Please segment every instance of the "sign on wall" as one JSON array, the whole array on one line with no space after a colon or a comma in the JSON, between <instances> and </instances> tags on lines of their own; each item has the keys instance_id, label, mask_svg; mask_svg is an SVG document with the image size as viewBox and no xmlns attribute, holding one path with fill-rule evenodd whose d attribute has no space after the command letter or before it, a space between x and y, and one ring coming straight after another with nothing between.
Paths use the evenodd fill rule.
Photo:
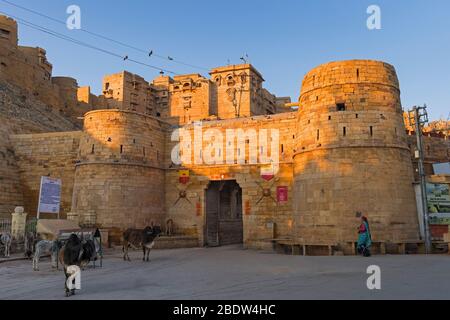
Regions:
<instances>
[{"instance_id":1,"label":"sign on wall","mask_svg":"<svg viewBox=\"0 0 450 320\"><path fill-rule=\"evenodd\" d=\"M179 170L179 181L181 184L185 184L189 183L190 179L190 171L188 170Z\"/></svg>"},{"instance_id":2,"label":"sign on wall","mask_svg":"<svg viewBox=\"0 0 450 320\"><path fill-rule=\"evenodd\" d=\"M450 224L450 184L437 184L427 183L427 192L428 210L432 224Z\"/></svg>"},{"instance_id":3,"label":"sign on wall","mask_svg":"<svg viewBox=\"0 0 450 320\"><path fill-rule=\"evenodd\" d=\"M446 162L448 163L439 163L433 164L433 168L435 176L436 175L450 175L450 162Z\"/></svg>"},{"instance_id":4,"label":"sign on wall","mask_svg":"<svg viewBox=\"0 0 450 320\"><path fill-rule=\"evenodd\" d=\"M38 211L38 219L40 213L46 213L59 214L60 210L61 196L61 186L62 184L60 179L55 179L48 177L41 177L40 192L39 196Z\"/></svg>"},{"instance_id":5,"label":"sign on wall","mask_svg":"<svg viewBox=\"0 0 450 320\"><path fill-rule=\"evenodd\" d=\"M268 165L264 165L260 167L261 174L260 172L262 179L268 181L272 180L275 176L274 168L272 164Z\"/></svg>"},{"instance_id":6,"label":"sign on wall","mask_svg":"<svg viewBox=\"0 0 450 320\"><path fill-rule=\"evenodd\" d=\"M281 186L277 187L277 202L280 203L284 203L288 202L288 187L286 186Z\"/></svg>"}]
</instances>

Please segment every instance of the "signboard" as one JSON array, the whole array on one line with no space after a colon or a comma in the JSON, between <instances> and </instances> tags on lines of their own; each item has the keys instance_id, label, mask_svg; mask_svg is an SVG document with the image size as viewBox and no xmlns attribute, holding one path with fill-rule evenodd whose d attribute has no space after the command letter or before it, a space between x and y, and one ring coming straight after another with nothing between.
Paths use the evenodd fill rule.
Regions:
<instances>
[{"instance_id":1,"label":"signboard","mask_svg":"<svg viewBox=\"0 0 450 320\"><path fill-rule=\"evenodd\" d=\"M288 202L288 187L286 186L281 186L277 187L277 202L280 203L284 203Z\"/></svg>"},{"instance_id":2,"label":"signboard","mask_svg":"<svg viewBox=\"0 0 450 320\"><path fill-rule=\"evenodd\" d=\"M430 218L432 224L450 224L450 184L437 184L427 183L427 191L428 211Z\"/></svg>"},{"instance_id":3,"label":"signboard","mask_svg":"<svg viewBox=\"0 0 450 320\"><path fill-rule=\"evenodd\" d=\"M272 164L268 165L261 166L261 176L264 180L269 181L273 179L275 177L274 168Z\"/></svg>"},{"instance_id":4,"label":"signboard","mask_svg":"<svg viewBox=\"0 0 450 320\"><path fill-rule=\"evenodd\" d=\"M450 162L446 162L448 163L439 163L433 164L433 168L435 176L436 175L450 175Z\"/></svg>"},{"instance_id":5,"label":"signboard","mask_svg":"<svg viewBox=\"0 0 450 320\"><path fill-rule=\"evenodd\" d=\"M187 184L190 180L190 171L188 170L180 170L179 173L179 182L182 184Z\"/></svg>"},{"instance_id":6,"label":"signboard","mask_svg":"<svg viewBox=\"0 0 450 320\"><path fill-rule=\"evenodd\" d=\"M38 211L38 219L39 217L39 213L46 213L59 214L60 210L61 196L61 179L54 179L47 177L41 177L40 192L39 196Z\"/></svg>"}]
</instances>

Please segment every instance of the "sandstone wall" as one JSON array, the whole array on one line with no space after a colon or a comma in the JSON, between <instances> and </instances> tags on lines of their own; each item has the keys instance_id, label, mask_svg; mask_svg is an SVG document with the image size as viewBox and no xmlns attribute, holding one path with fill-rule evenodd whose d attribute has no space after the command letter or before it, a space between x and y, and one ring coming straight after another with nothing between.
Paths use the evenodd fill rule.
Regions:
<instances>
[{"instance_id":1,"label":"sandstone wall","mask_svg":"<svg viewBox=\"0 0 450 320\"><path fill-rule=\"evenodd\" d=\"M268 116L203 122L203 130L214 129L221 133L225 136L227 129L238 129L251 130L268 129L269 138L271 129L279 130L280 140L279 148L280 158L280 169L274 180L267 182L261 178L261 164L238 164L200 165L184 163L181 168L170 164L170 152L176 143L170 141L170 130L167 135L166 162L170 168L166 174L166 206L167 218L173 219L178 233L189 235L198 235L200 243L204 243L204 236L206 216L205 211L205 193L210 181L231 180L236 180L242 189L242 196L244 231L244 244L249 247L264 247L271 244L268 240L275 236L282 237L291 236L293 231L292 210L293 193L292 176L292 152L295 135L296 117L293 112L280 115ZM289 198L287 203L277 203L268 197L263 198L263 189L270 189L272 198L276 199L276 191L278 186L288 186ZM190 181L186 186L179 182L179 170L184 168L190 170ZM250 144L254 142L248 139L245 150L238 151L237 140L233 152L236 157L239 152L245 152L248 158ZM184 199L179 199L180 191L186 191L188 201ZM193 138L194 126L185 126ZM220 152L226 157L226 139ZM206 151L210 141L205 139L202 144ZM271 223L277 224L274 235Z\"/></svg>"},{"instance_id":2,"label":"sandstone wall","mask_svg":"<svg viewBox=\"0 0 450 320\"><path fill-rule=\"evenodd\" d=\"M0 43L5 42L9 46L13 47L17 47L18 41L18 37L17 30L18 30L16 21L8 17L1 15L0 16Z\"/></svg>"},{"instance_id":3,"label":"sandstone wall","mask_svg":"<svg viewBox=\"0 0 450 320\"><path fill-rule=\"evenodd\" d=\"M13 20L0 14L0 81L19 87L25 93L25 97L37 99L48 107L47 113L53 113L61 116L70 121L74 122L85 113L95 108L91 105L78 101L77 95L78 85L75 79L68 77L52 77L52 72L53 66L47 59L45 49L37 47L18 46L17 32L18 30L17 23ZM101 98L93 97L92 101L96 107L106 107Z\"/></svg>"},{"instance_id":4,"label":"sandstone wall","mask_svg":"<svg viewBox=\"0 0 450 320\"><path fill-rule=\"evenodd\" d=\"M21 184L23 191L24 203L25 211L31 216L36 216L39 194L40 181L42 176L49 176L53 178L58 178L62 180L61 211L61 218L65 218L71 207L75 169L75 165L78 154L81 132L78 131L74 132L52 133L37 134L11 135L11 141L14 146L15 155L20 174ZM40 216L44 218L48 216L44 214Z\"/></svg>"},{"instance_id":5,"label":"sandstone wall","mask_svg":"<svg viewBox=\"0 0 450 320\"><path fill-rule=\"evenodd\" d=\"M156 116L166 119L170 117L171 98L170 96L169 89L174 80L169 76L164 76L162 75L152 80L151 85L151 89L154 96L156 108Z\"/></svg>"},{"instance_id":6,"label":"sandstone wall","mask_svg":"<svg viewBox=\"0 0 450 320\"><path fill-rule=\"evenodd\" d=\"M16 141L10 139L8 135L15 134L40 133L50 131L68 131L77 129L76 124L59 115L54 113L43 103L33 97L28 96L26 91L6 83L0 82L0 189L0 217L10 217L11 211L16 205L24 206L23 199L29 199L34 197L33 191L29 192L27 177L21 177L21 172L27 174L20 166L24 163L16 160L17 151L14 142ZM36 211L32 205L26 205L27 209L30 214L34 214ZM37 152L26 161L32 164L34 155L40 154ZM37 147L30 142L33 148ZM36 161L42 161L38 157Z\"/></svg>"},{"instance_id":7,"label":"sandstone wall","mask_svg":"<svg viewBox=\"0 0 450 320\"><path fill-rule=\"evenodd\" d=\"M170 105L170 116L179 118L179 123L184 124L208 118L212 114L211 109L213 104L212 95L212 84L210 80L195 74L174 77L174 82L170 87L171 102Z\"/></svg>"},{"instance_id":8,"label":"sandstone wall","mask_svg":"<svg viewBox=\"0 0 450 320\"><path fill-rule=\"evenodd\" d=\"M137 228L142 228L153 222L162 224L164 215L164 172L163 168L164 138L162 125L157 119L130 111L107 110L89 112L85 116L84 134L81 139L79 161L76 168L72 212L78 215L82 224L95 224L101 227L123 229L130 227Z\"/></svg>"},{"instance_id":9,"label":"sandstone wall","mask_svg":"<svg viewBox=\"0 0 450 320\"><path fill-rule=\"evenodd\" d=\"M9 129L0 119L0 218L10 218L16 206L23 206L23 195L18 166L16 162L14 150L9 138Z\"/></svg>"},{"instance_id":10,"label":"sandstone wall","mask_svg":"<svg viewBox=\"0 0 450 320\"><path fill-rule=\"evenodd\" d=\"M263 81L261 76L254 68L249 65L241 65L237 66L232 66L215 68L210 72L212 81L216 88L217 114L220 119L230 119L238 117L248 117L255 114L251 113L257 108L252 108L252 94L251 90L253 85L260 85Z\"/></svg>"},{"instance_id":11,"label":"sandstone wall","mask_svg":"<svg viewBox=\"0 0 450 320\"><path fill-rule=\"evenodd\" d=\"M156 107L154 97L153 97L149 83L143 78L135 74L125 71L120 73L107 76L103 78L103 93L111 108L116 108L122 110L134 111L136 112L153 116L156 115Z\"/></svg>"},{"instance_id":12,"label":"sandstone wall","mask_svg":"<svg viewBox=\"0 0 450 320\"><path fill-rule=\"evenodd\" d=\"M300 100L301 107L298 116L298 137L295 148L294 163L295 196L294 213L298 240L316 243L342 243L356 238L355 228L359 225L355 212L360 211L370 219L374 240L402 240L418 238L418 226L413 185L412 167L405 128L402 117L399 86L395 70L392 66L381 62L356 60L330 63L318 67L307 74L304 80Z\"/></svg>"}]
</instances>

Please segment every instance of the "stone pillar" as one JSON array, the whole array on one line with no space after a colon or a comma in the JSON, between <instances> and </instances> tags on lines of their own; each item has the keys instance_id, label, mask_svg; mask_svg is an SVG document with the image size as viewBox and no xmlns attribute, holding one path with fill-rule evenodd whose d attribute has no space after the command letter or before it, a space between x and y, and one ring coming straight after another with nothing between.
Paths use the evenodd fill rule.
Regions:
<instances>
[{"instance_id":1,"label":"stone pillar","mask_svg":"<svg viewBox=\"0 0 450 320\"><path fill-rule=\"evenodd\" d=\"M26 223L27 213L24 213L24 208L22 207L16 207L14 213L12 213L12 216L11 231L13 239L19 240L23 240L25 236L26 227Z\"/></svg>"}]
</instances>

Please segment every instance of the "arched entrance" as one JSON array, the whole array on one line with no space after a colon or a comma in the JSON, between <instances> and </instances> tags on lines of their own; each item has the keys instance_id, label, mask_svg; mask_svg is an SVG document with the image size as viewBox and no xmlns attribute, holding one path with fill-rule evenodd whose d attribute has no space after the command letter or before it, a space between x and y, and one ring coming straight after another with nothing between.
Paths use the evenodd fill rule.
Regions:
<instances>
[{"instance_id":1,"label":"arched entrance","mask_svg":"<svg viewBox=\"0 0 450 320\"><path fill-rule=\"evenodd\" d=\"M206 192L206 208L205 235L205 245L210 246L219 246L224 245L239 244L243 243L243 229L242 206L242 190L239 185L234 179L229 181L211 181Z\"/></svg>"}]
</instances>

